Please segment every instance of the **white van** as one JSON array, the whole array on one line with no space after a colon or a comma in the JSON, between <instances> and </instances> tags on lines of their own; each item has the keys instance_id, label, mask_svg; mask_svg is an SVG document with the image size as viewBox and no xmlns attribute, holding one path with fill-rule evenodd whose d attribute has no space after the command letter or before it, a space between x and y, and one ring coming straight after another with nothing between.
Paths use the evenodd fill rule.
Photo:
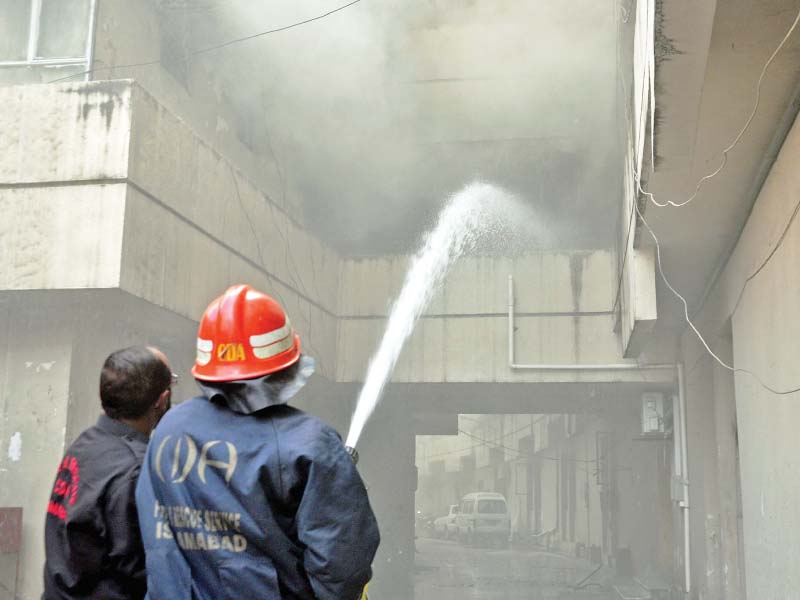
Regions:
<instances>
[{"instance_id":1,"label":"white van","mask_svg":"<svg viewBox=\"0 0 800 600\"><path fill-rule=\"evenodd\" d=\"M496 541L505 544L510 540L511 521L508 506L505 497L498 493L477 492L468 494L463 497L456 519L457 538L464 543L474 544L480 541Z\"/></svg>"},{"instance_id":2,"label":"white van","mask_svg":"<svg viewBox=\"0 0 800 600\"><path fill-rule=\"evenodd\" d=\"M449 505L449 510L447 515L437 518L434 522L434 535L439 538L448 539L456 533L456 519L459 509L459 504Z\"/></svg>"}]
</instances>

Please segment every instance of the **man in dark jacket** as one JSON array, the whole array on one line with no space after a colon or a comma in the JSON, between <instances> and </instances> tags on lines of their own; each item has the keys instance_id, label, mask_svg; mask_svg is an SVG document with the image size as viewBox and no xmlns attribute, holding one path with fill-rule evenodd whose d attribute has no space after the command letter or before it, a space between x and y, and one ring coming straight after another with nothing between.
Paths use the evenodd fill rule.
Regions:
<instances>
[{"instance_id":1,"label":"man in dark jacket","mask_svg":"<svg viewBox=\"0 0 800 600\"><path fill-rule=\"evenodd\" d=\"M175 380L166 357L158 349L135 346L112 353L103 364L100 380L100 397L104 413L96 424L83 432L69 448L61 461L48 507L45 528L46 562L44 572L44 600L99 599L107 600L142 599L146 592L145 562L135 505L135 487L150 433L170 405L171 387Z\"/></svg>"},{"instance_id":2,"label":"man in dark jacket","mask_svg":"<svg viewBox=\"0 0 800 600\"><path fill-rule=\"evenodd\" d=\"M203 393L173 409L154 431L136 491L148 571L148 595L151 600L219 600L249 598L277 600L358 600L371 576L371 566L380 538L363 482L336 432L319 420L286 404L313 372L313 360L301 354L300 343L279 303L246 285L233 286L207 308L199 328L194 374Z\"/></svg>"}]
</instances>

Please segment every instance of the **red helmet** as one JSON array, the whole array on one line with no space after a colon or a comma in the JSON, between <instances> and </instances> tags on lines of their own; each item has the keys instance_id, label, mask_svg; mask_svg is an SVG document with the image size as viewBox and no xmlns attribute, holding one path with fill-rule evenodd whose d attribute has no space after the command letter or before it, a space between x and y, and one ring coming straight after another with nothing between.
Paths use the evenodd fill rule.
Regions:
<instances>
[{"instance_id":1,"label":"red helmet","mask_svg":"<svg viewBox=\"0 0 800 600\"><path fill-rule=\"evenodd\" d=\"M274 299L246 285L234 285L208 306L201 320L198 332L196 361L192 371L193 376L201 381L220 382L257 378L285 369L298 361L301 353L301 344L284 310Z\"/></svg>"}]
</instances>

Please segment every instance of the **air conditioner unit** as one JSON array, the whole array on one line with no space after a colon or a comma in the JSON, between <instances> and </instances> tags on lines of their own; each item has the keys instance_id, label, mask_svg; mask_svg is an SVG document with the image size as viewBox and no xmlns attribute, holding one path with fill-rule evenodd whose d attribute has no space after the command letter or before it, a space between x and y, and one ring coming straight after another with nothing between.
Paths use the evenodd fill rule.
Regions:
<instances>
[{"instance_id":1,"label":"air conditioner unit","mask_svg":"<svg viewBox=\"0 0 800 600\"><path fill-rule=\"evenodd\" d=\"M643 394L641 398L641 431L642 435L664 435L666 432L665 402L663 393L648 392Z\"/></svg>"}]
</instances>

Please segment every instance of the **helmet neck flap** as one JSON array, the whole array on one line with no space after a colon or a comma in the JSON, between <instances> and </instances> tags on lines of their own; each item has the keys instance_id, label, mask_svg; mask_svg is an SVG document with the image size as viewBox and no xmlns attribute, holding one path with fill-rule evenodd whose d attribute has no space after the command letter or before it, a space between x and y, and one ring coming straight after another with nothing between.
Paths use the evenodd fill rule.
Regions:
<instances>
[{"instance_id":1,"label":"helmet neck flap","mask_svg":"<svg viewBox=\"0 0 800 600\"><path fill-rule=\"evenodd\" d=\"M306 384L315 370L315 360L311 357L302 354L298 362L284 370L268 375L256 378L225 382L212 382L195 379L204 397L210 401L223 401L230 410L242 414L252 414L271 406L287 404Z\"/></svg>"}]
</instances>

